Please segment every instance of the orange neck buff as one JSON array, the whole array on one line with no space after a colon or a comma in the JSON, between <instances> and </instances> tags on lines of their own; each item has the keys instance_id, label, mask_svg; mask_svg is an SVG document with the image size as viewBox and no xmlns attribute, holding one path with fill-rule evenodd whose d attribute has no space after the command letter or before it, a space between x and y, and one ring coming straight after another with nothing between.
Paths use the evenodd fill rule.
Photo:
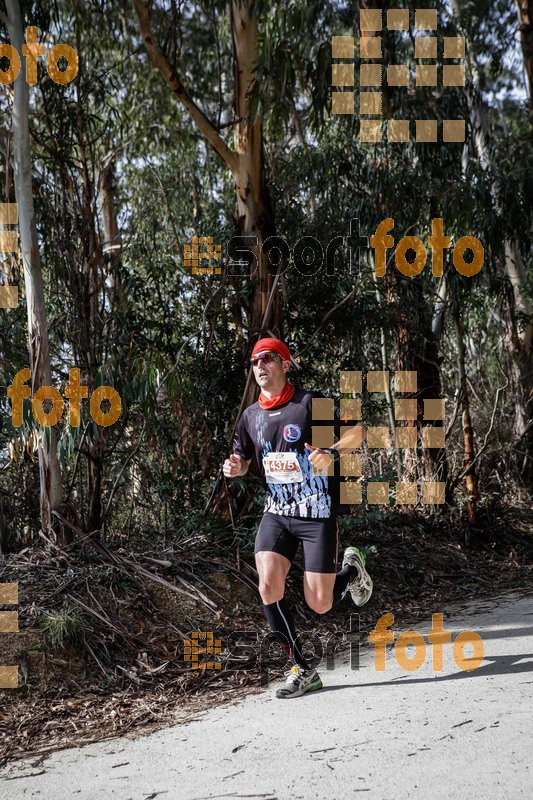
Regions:
<instances>
[{"instance_id":1,"label":"orange neck buff","mask_svg":"<svg viewBox=\"0 0 533 800\"><path fill-rule=\"evenodd\" d=\"M259 406L263 409L271 409L283 404L291 400L296 390L294 386L286 382L281 393L275 397L269 399L262 393L259 394L258 400Z\"/></svg>"}]
</instances>

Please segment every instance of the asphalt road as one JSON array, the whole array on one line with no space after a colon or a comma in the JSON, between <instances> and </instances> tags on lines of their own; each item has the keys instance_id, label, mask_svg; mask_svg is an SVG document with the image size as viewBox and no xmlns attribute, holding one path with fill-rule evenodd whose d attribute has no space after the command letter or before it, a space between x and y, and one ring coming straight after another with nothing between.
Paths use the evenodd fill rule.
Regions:
<instances>
[{"instance_id":1,"label":"asphalt road","mask_svg":"<svg viewBox=\"0 0 533 800\"><path fill-rule=\"evenodd\" d=\"M375 671L375 647L362 649L359 669L352 670L349 661L337 659L334 670L320 669L325 689L288 701L274 699L275 683L237 703L209 710L195 720L133 740L124 738L57 752L34 768L31 760L9 763L0 779L0 797L11 800L34 797L55 800L201 800L219 798L261 798L265 800L295 800L364 798L386 800L455 798L483 799L533 798L533 593L444 609L444 628L452 631L452 641L463 628L473 630L483 638L484 660L474 672L461 671L453 659L453 644L443 644L443 672L433 672L432 647L428 645L426 660L416 672L398 666L393 646L387 645L385 672ZM422 635L427 634L432 622L415 626ZM415 655L412 646L405 655ZM392 626L398 636L403 630ZM473 654L467 646L465 656Z\"/></svg>"}]
</instances>

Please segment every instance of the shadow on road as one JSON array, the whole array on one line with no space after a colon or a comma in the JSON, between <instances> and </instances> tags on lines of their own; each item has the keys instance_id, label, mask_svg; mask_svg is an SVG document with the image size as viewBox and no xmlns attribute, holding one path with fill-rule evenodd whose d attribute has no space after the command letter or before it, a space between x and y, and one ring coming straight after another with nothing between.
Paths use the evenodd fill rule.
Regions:
<instances>
[{"instance_id":1,"label":"shadow on road","mask_svg":"<svg viewBox=\"0 0 533 800\"><path fill-rule=\"evenodd\" d=\"M469 672L463 671L446 675L436 675L430 678L419 678L413 677L413 673L408 672L404 675L388 680L369 682L342 684L328 685L319 690L320 694L331 691L378 686L382 687L396 685L401 681L401 685L412 684L432 683L460 679L470 679L508 674L516 674L533 672L533 654L520 654L513 656L497 656L484 658L483 664L475 670ZM319 665L317 668L323 678L329 674L327 670L320 671ZM304 697L312 696L315 692L311 692ZM527 663L518 663L528 658Z\"/></svg>"},{"instance_id":2,"label":"shadow on road","mask_svg":"<svg viewBox=\"0 0 533 800\"><path fill-rule=\"evenodd\" d=\"M485 657L482 665L475 670L468 672L462 670L452 674L444 675L436 675L430 678L419 678L413 677L413 673L408 673L388 681L380 681L369 683L354 684L354 686L383 686L392 685L401 681L403 685L412 683L416 684L465 679L473 679L483 677L490 677L498 675L528 673L533 672L533 654L517 654L519 655L495 656ZM529 660L525 663L517 663L525 660Z\"/></svg>"},{"instance_id":3,"label":"shadow on road","mask_svg":"<svg viewBox=\"0 0 533 800\"><path fill-rule=\"evenodd\" d=\"M502 626L501 628L489 629L483 628L480 634L483 639L512 638L527 636L533 636L533 626L525 627L516 627L510 628ZM455 630L453 628L446 626L452 633L452 635L460 632L459 629Z\"/></svg>"}]
</instances>

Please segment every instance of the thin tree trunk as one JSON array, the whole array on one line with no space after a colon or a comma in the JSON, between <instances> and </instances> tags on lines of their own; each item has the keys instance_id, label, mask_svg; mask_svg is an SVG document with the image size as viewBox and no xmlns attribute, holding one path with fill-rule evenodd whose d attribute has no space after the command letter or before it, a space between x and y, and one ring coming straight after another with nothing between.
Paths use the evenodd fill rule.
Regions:
<instances>
[{"instance_id":1,"label":"thin tree trunk","mask_svg":"<svg viewBox=\"0 0 533 800\"><path fill-rule=\"evenodd\" d=\"M77 129L83 191L84 245L82 307L80 323L81 343L88 367L87 382L89 386L89 391L93 390L95 377L102 361L103 339L102 321L98 307L99 292L103 288L101 274L103 263L103 257L101 245L96 228L96 218L95 187L91 178L84 111L78 95L77 114ZM88 440L88 493L87 500L89 509L88 518L88 530L92 532L100 531L102 520L102 510L101 493L105 446L107 435L107 428L102 425L96 442L90 434Z\"/></svg>"},{"instance_id":2,"label":"thin tree trunk","mask_svg":"<svg viewBox=\"0 0 533 800\"><path fill-rule=\"evenodd\" d=\"M122 248L122 241L116 215L114 192L114 161L111 157L102 168L100 180L100 187L102 207L102 219L104 230L104 240L102 248L104 253L110 254L112 258L120 259Z\"/></svg>"},{"instance_id":3,"label":"thin tree trunk","mask_svg":"<svg viewBox=\"0 0 533 800\"><path fill-rule=\"evenodd\" d=\"M8 545L9 529L6 522L3 510L2 496L0 492L0 556L5 555L8 551Z\"/></svg>"},{"instance_id":4,"label":"thin tree trunk","mask_svg":"<svg viewBox=\"0 0 533 800\"><path fill-rule=\"evenodd\" d=\"M477 473L473 464L475 457L475 445L473 428L471 420L465 362L465 349L463 329L458 310L455 312L455 324L457 336L459 383L463 407L462 422L464 445L464 451L463 470L467 469L465 477L467 496L468 517L470 525L474 526L476 522L477 503L479 498Z\"/></svg>"},{"instance_id":5,"label":"thin tree trunk","mask_svg":"<svg viewBox=\"0 0 533 800\"><path fill-rule=\"evenodd\" d=\"M385 392L387 403L387 409L390 429L392 437L394 456L394 462L398 481L402 481L401 458L401 452L396 445L396 422L390 389L390 384L387 383ZM382 370L385 372L389 370L389 359L385 332L385 328L381 324L380 331L381 357L382 363ZM380 306L380 296L378 280L374 270L372 270L372 277L377 305Z\"/></svg>"},{"instance_id":6,"label":"thin tree trunk","mask_svg":"<svg viewBox=\"0 0 533 800\"><path fill-rule=\"evenodd\" d=\"M52 385L48 333L43 282L40 261L32 189L32 171L29 136L29 86L25 79L25 69L22 68L14 84L14 96L12 120L14 161L14 180L16 201L18 205L20 238L23 263L27 306L30 362L32 387L32 394L39 387ZM52 525L51 513L62 502L62 486L60 466L57 457L57 437L55 427L48 428L49 444L48 449L43 438L39 439L38 450L40 478L40 509L41 525L44 532L50 532ZM18 0L6 0L7 16L6 20L12 46L21 54L24 41L22 16Z\"/></svg>"},{"instance_id":7,"label":"thin tree trunk","mask_svg":"<svg viewBox=\"0 0 533 800\"><path fill-rule=\"evenodd\" d=\"M431 310L427 307L421 284L410 278L403 276L395 268L388 271L384 279L388 302L393 306L392 315L393 319L392 332L394 344L394 364L397 371L415 371L417 375L417 393L402 394L403 399L417 399L417 419L404 422L406 427L417 427L419 442L424 428L424 400L442 398L442 388L439 363L439 338L434 335L432 328ZM406 465L402 479L419 483L423 481L440 482L446 483L446 504L451 501L447 477L448 469L445 448L417 448L417 450L406 450Z\"/></svg>"},{"instance_id":8,"label":"thin tree trunk","mask_svg":"<svg viewBox=\"0 0 533 800\"><path fill-rule=\"evenodd\" d=\"M530 113L533 114L533 98L532 94L533 90L533 0L516 0L522 51L524 62L524 66L527 77L529 93L529 103Z\"/></svg>"},{"instance_id":9,"label":"thin tree trunk","mask_svg":"<svg viewBox=\"0 0 533 800\"><path fill-rule=\"evenodd\" d=\"M110 295L110 304L122 313L128 310L128 300L120 280L118 269L121 263L122 249L122 238L117 219L115 192L115 161L116 151L112 151L111 155L106 159L100 174L100 195L102 210L102 220L104 232L104 241L102 245L102 253L110 257L109 283Z\"/></svg>"}]
</instances>

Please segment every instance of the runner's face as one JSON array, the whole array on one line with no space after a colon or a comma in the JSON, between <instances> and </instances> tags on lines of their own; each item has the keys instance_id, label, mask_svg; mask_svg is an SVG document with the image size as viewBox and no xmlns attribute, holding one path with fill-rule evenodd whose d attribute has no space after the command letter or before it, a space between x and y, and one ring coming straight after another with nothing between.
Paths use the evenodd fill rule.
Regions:
<instances>
[{"instance_id":1,"label":"runner's face","mask_svg":"<svg viewBox=\"0 0 533 800\"><path fill-rule=\"evenodd\" d=\"M268 390L274 386L282 385L286 380L286 372L290 363L289 361L282 361L281 357L277 355L274 361L270 361L260 360L253 368L256 381L260 387Z\"/></svg>"}]
</instances>

